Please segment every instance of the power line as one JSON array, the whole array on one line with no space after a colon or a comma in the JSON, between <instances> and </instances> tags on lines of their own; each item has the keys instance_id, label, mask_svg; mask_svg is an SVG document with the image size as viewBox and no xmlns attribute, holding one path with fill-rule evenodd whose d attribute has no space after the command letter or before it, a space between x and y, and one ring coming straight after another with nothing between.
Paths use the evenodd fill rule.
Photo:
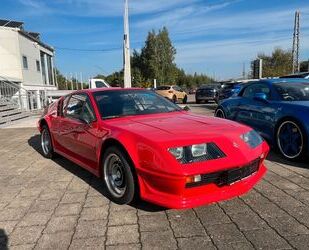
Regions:
<instances>
[{"instance_id":1,"label":"power line","mask_svg":"<svg viewBox=\"0 0 309 250\"><path fill-rule=\"evenodd\" d=\"M54 47L55 49L60 50L74 51L87 52L107 52L119 50L121 49L121 47L117 47L106 49L87 49L75 48L59 47Z\"/></svg>"}]
</instances>

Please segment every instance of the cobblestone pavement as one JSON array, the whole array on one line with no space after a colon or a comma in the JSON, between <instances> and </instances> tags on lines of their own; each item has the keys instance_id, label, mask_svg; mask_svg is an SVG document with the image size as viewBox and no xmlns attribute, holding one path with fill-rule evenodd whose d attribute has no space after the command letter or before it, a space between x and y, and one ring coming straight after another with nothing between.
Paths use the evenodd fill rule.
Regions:
<instances>
[{"instance_id":1,"label":"cobblestone pavement","mask_svg":"<svg viewBox=\"0 0 309 250\"><path fill-rule=\"evenodd\" d=\"M59 157L53 161L45 159L39 154L39 135L35 128L15 128L13 129L0 129L0 249L157 249L309 249L309 170L305 163L290 163L273 153L267 159L268 172L264 180L246 195L232 200L188 210L168 210L143 202L130 206L121 206L111 203L104 195L104 189L101 181L76 165L63 158ZM213 106L191 105L194 112L209 114L213 111Z\"/></svg>"}]
</instances>

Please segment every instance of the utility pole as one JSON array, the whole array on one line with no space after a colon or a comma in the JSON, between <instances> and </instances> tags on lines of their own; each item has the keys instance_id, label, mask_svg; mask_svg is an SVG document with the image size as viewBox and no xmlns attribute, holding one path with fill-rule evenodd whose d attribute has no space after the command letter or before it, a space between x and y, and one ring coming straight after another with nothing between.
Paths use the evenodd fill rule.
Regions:
<instances>
[{"instance_id":1,"label":"utility pole","mask_svg":"<svg viewBox=\"0 0 309 250\"><path fill-rule=\"evenodd\" d=\"M76 85L76 89L78 90L79 89L78 86L78 76L76 71L75 75Z\"/></svg>"},{"instance_id":2,"label":"utility pole","mask_svg":"<svg viewBox=\"0 0 309 250\"><path fill-rule=\"evenodd\" d=\"M300 12L296 10L295 15L294 27L293 42L293 47L292 51L293 59L293 65L292 70L293 68L293 73L299 72L300 71L299 56L300 31Z\"/></svg>"},{"instance_id":3,"label":"utility pole","mask_svg":"<svg viewBox=\"0 0 309 250\"><path fill-rule=\"evenodd\" d=\"M83 81L82 72L80 72L80 77L81 87L82 91L84 89L83 85Z\"/></svg>"},{"instance_id":4,"label":"utility pole","mask_svg":"<svg viewBox=\"0 0 309 250\"><path fill-rule=\"evenodd\" d=\"M70 73L71 83L71 90L75 90L73 88L73 75L74 74Z\"/></svg>"},{"instance_id":5,"label":"utility pole","mask_svg":"<svg viewBox=\"0 0 309 250\"><path fill-rule=\"evenodd\" d=\"M66 90L68 90L68 79L67 81L68 75L66 74L65 78L65 82Z\"/></svg>"},{"instance_id":6,"label":"utility pole","mask_svg":"<svg viewBox=\"0 0 309 250\"><path fill-rule=\"evenodd\" d=\"M243 79L246 79L246 70L245 63L243 63L243 72L242 73Z\"/></svg>"},{"instance_id":7,"label":"utility pole","mask_svg":"<svg viewBox=\"0 0 309 250\"><path fill-rule=\"evenodd\" d=\"M131 72L130 53L130 48L129 29L129 15L128 0L125 0L124 20L124 36L123 53L124 59L123 57L124 69L124 88L130 88L131 86Z\"/></svg>"}]
</instances>

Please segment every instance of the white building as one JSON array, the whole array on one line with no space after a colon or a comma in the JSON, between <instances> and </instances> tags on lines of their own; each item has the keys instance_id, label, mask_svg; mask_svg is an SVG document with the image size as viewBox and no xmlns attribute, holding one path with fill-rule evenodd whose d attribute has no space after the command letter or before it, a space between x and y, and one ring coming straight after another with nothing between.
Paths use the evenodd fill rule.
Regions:
<instances>
[{"instance_id":1,"label":"white building","mask_svg":"<svg viewBox=\"0 0 309 250\"><path fill-rule=\"evenodd\" d=\"M54 74L54 49L40 40L40 33L29 32L24 30L22 22L4 20L0 20L0 81L2 81L2 86L10 84L20 88L27 97L24 101L27 103L28 108L41 108L45 102L46 92L47 90L57 90L55 75ZM5 90L1 89L0 96L4 94Z\"/></svg>"}]
</instances>

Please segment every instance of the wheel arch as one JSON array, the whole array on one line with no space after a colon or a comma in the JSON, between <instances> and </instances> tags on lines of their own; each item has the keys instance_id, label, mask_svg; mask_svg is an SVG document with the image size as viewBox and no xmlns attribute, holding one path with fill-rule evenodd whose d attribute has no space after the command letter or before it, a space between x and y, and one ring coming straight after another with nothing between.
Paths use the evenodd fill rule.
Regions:
<instances>
[{"instance_id":1,"label":"wheel arch","mask_svg":"<svg viewBox=\"0 0 309 250\"><path fill-rule=\"evenodd\" d=\"M102 176L102 167L101 169L103 157L105 151L108 147L115 146L121 149L123 153L124 153L130 164L132 168L132 170L136 176L137 178L136 169L136 161L132 159L131 155L134 154L134 153L127 149L129 147L126 147L124 143L121 142L117 139L111 137L104 140L101 146L99 158L99 176Z\"/></svg>"},{"instance_id":2,"label":"wheel arch","mask_svg":"<svg viewBox=\"0 0 309 250\"><path fill-rule=\"evenodd\" d=\"M296 122L305 133L306 131L305 127L302 121L294 116L288 115L287 116L283 116L278 119L274 128L273 134L274 132L274 138L276 142L276 136L279 126L285 121L291 120L292 121Z\"/></svg>"},{"instance_id":3,"label":"wheel arch","mask_svg":"<svg viewBox=\"0 0 309 250\"><path fill-rule=\"evenodd\" d=\"M44 125L47 125L45 126L49 127L48 123L45 118L43 118L39 120L38 124L38 128L40 132L41 132Z\"/></svg>"}]
</instances>

